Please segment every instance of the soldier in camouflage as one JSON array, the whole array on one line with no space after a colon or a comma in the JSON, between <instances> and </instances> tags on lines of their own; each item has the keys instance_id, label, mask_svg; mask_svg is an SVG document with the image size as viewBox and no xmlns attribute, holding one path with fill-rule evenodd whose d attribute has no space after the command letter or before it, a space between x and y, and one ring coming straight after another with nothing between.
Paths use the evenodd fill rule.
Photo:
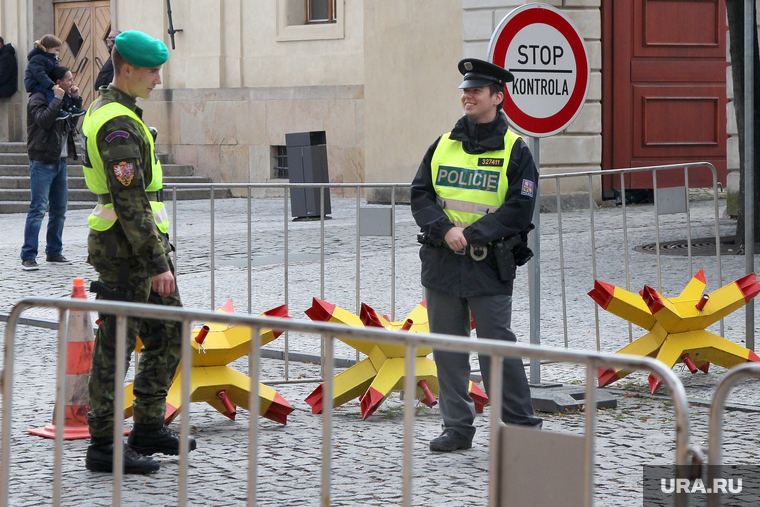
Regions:
<instances>
[{"instance_id":1,"label":"soldier in camouflage","mask_svg":"<svg viewBox=\"0 0 760 507\"><path fill-rule=\"evenodd\" d=\"M160 196L162 173L151 134L141 119L142 111L136 104L136 97L147 99L155 86L161 83L160 68L168 58L168 51L163 43L141 32L129 31L118 35L112 52L115 74L113 83L100 89L101 95L90 106L82 126L85 148L84 171L88 188L98 195L98 205L89 217L88 261L99 274L99 280L91 286L99 298L180 307L181 303L169 255L172 249L168 236L168 217ZM134 350L138 333L144 345L134 381L133 426L125 446L124 473L150 473L159 470L159 462L149 456L155 453L179 454L179 437L164 426L166 395L180 360L181 350L181 325L177 322L129 318L128 323L127 354ZM111 472L113 457L113 445L115 370L115 315L102 315L96 338L89 384L89 411L87 415L91 439L86 458L86 467L91 471ZM191 438L187 444L190 450L195 449L195 441Z\"/></svg>"}]
</instances>

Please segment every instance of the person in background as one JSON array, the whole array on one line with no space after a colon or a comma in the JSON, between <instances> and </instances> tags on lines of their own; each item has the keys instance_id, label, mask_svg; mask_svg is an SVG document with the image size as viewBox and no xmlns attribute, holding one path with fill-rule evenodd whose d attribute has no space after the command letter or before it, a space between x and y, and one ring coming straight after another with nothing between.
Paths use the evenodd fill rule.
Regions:
<instances>
[{"instance_id":1,"label":"person in background","mask_svg":"<svg viewBox=\"0 0 760 507\"><path fill-rule=\"evenodd\" d=\"M47 34L34 42L34 47L27 56L28 64L26 69L24 82L26 90L29 94L44 93L49 103L52 103L55 97L53 91L54 83L48 75L59 65L59 53L62 43L55 35ZM64 119L72 116L77 117L84 115L85 111L73 104L70 98L64 97L64 103L58 117Z\"/></svg>"},{"instance_id":2,"label":"person in background","mask_svg":"<svg viewBox=\"0 0 760 507\"><path fill-rule=\"evenodd\" d=\"M94 87L96 91L99 91L101 87L106 86L113 81L114 71L112 59L111 55L114 44L115 37L122 32L118 30L111 30L105 40L106 45L109 53L109 57L101 68L95 81Z\"/></svg>"},{"instance_id":3,"label":"person in background","mask_svg":"<svg viewBox=\"0 0 760 507\"><path fill-rule=\"evenodd\" d=\"M39 233L43 219L49 207L49 215L46 240L46 262L51 265L63 265L72 263L62 253L62 237L68 198L67 156L77 160L72 122L67 119L60 121L59 114L63 105L64 96L69 95L73 104L81 106L82 100L70 70L62 65L53 69L49 77L53 82L52 92L55 96L50 103L43 92L39 91L31 95L27 107L27 146L31 183L31 201L25 226L24 241L21 252L22 268L26 271L34 271L39 269L37 261Z\"/></svg>"},{"instance_id":4,"label":"person in background","mask_svg":"<svg viewBox=\"0 0 760 507\"><path fill-rule=\"evenodd\" d=\"M15 50L11 44L4 43L4 39L0 36L0 98L9 97L13 95L18 89L18 63L15 54Z\"/></svg>"}]
</instances>

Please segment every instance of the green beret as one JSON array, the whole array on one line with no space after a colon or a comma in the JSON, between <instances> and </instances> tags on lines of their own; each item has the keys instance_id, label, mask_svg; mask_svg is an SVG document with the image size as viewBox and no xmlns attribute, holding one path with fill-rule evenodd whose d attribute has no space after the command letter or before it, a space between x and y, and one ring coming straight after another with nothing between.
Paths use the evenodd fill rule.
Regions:
<instances>
[{"instance_id":1,"label":"green beret","mask_svg":"<svg viewBox=\"0 0 760 507\"><path fill-rule=\"evenodd\" d=\"M115 45L120 55L129 63L138 67L145 67L149 68L161 66L168 60L169 56L168 48L162 41L155 39L144 33L136 30L122 32L115 37Z\"/></svg>"}]
</instances>

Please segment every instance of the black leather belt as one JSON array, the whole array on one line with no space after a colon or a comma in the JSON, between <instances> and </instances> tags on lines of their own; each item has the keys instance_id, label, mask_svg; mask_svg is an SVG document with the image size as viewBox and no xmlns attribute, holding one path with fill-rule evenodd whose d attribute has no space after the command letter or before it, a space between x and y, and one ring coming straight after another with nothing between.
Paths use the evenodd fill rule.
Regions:
<instances>
[{"instance_id":1,"label":"black leather belt","mask_svg":"<svg viewBox=\"0 0 760 507\"><path fill-rule=\"evenodd\" d=\"M105 205L103 204L108 204L112 203L110 194L98 194L98 204ZM160 197L159 192L146 192L147 198L148 196L149 201L162 202L162 200Z\"/></svg>"}]
</instances>

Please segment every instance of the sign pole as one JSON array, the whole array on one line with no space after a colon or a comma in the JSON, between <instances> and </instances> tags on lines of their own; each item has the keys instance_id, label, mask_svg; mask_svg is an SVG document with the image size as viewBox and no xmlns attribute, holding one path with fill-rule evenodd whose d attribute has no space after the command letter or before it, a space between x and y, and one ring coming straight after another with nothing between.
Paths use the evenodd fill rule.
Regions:
<instances>
[{"instance_id":1,"label":"sign pole","mask_svg":"<svg viewBox=\"0 0 760 507\"><path fill-rule=\"evenodd\" d=\"M532 222L536 228L529 237L529 248L533 251L534 256L529 263L528 269L529 283L530 327L530 344L540 345L540 237L540 185L536 181L535 190L535 204ZM540 359L530 358L530 384L539 385L541 382ZM540 138L532 137L532 153L537 170L540 169Z\"/></svg>"},{"instance_id":2,"label":"sign pole","mask_svg":"<svg viewBox=\"0 0 760 507\"><path fill-rule=\"evenodd\" d=\"M745 216L745 266L746 274L754 272L754 224L755 218L754 209L754 148L754 73L758 70L753 68L753 33L755 25L754 1L745 0L744 11L744 116L744 133L745 137L744 148L745 159L744 176L745 190L744 194ZM745 345L750 350L755 351L754 318L754 300L746 304L745 317Z\"/></svg>"},{"instance_id":3,"label":"sign pole","mask_svg":"<svg viewBox=\"0 0 760 507\"><path fill-rule=\"evenodd\" d=\"M530 3L516 8L504 17L492 35L488 49L488 61L511 71L515 79L505 87L504 111L511 129L529 138L536 169L540 168L540 138L554 135L564 130L577 116L585 103L590 79L590 63L583 36L569 18L559 9L546 4ZM540 345L540 188L538 180L535 184L535 205L532 221L536 229L529 237L529 245L535 255L528 265L530 317L530 344ZM537 385L541 383L540 359L530 359L530 384Z\"/></svg>"}]
</instances>

